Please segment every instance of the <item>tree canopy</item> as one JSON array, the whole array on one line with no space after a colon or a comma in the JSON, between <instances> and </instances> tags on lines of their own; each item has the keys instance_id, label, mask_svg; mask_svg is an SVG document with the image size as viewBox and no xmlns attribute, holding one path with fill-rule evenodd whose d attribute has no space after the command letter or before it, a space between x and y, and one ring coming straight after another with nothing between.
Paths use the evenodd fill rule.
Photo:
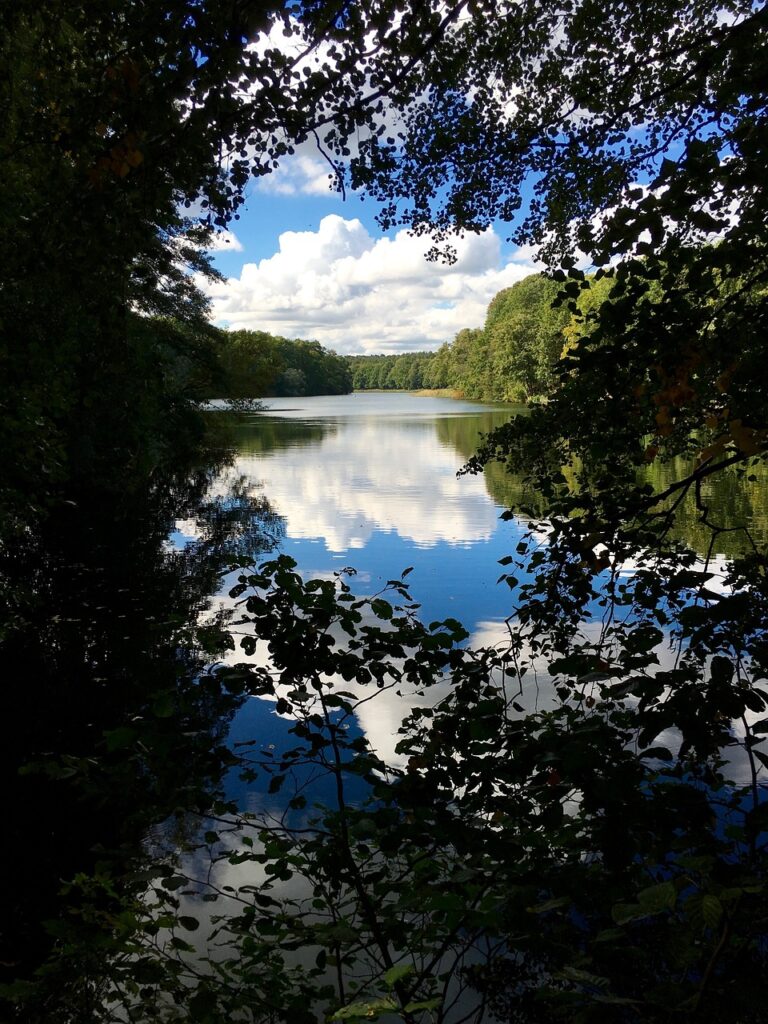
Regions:
<instances>
[{"instance_id":1,"label":"tree canopy","mask_svg":"<svg viewBox=\"0 0 768 1024\"><path fill-rule=\"evenodd\" d=\"M554 385L554 369L571 337L580 330L583 296L575 313L553 304L559 292L558 284L541 274L532 274L511 287L498 293L489 305L484 328L462 328L452 342L444 343L435 353L423 352L347 357L356 389L450 389L470 399L522 402L548 396ZM583 293L594 299L595 292ZM606 292L605 282L598 290Z\"/></svg>"},{"instance_id":2,"label":"tree canopy","mask_svg":"<svg viewBox=\"0 0 768 1024\"><path fill-rule=\"evenodd\" d=\"M326 350L318 342L299 339L291 340L271 335L265 331L223 331L219 339L223 378L218 397L243 398L247 399L275 395L296 395L345 394L352 390L352 378L345 360L334 353Z\"/></svg>"}]
</instances>

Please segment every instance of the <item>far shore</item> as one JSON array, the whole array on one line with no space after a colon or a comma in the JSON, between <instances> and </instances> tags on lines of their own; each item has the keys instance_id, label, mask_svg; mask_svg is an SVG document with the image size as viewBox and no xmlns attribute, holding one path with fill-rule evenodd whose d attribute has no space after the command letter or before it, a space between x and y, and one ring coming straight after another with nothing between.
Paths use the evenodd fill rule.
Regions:
<instances>
[{"instance_id":1,"label":"far shore","mask_svg":"<svg viewBox=\"0 0 768 1024\"><path fill-rule=\"evenodd\" d=\"M355 389L352 393L368 394L373 393L387 394L395 393L410 394L417 397L437 397L457 399L463 399L465 396L461 390L449 388L435 389L419 389L413 390L405 389L383 388L367 388L363 389Z\"/></svg>"}]
</instances>

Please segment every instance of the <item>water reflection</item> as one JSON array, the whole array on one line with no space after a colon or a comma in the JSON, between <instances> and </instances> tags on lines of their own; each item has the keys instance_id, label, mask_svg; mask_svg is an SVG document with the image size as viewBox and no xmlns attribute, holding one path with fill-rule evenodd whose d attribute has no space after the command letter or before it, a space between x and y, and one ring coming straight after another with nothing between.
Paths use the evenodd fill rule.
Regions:
<instances>
[{"instance_id":1,"label":"water reflection","mask_svg":"<svg viewBox=\"0 0 768 1024\"><path fill-rule=\"evenodd\" d=\"M271 500L286 518L289 539L321 539L328 551L340 553L365 548L376 531L394 532L418 548L431 547L441 541L456 545L489 540L496 527L497 511L481 479L457 480L456 474L461 462L453 449L440 444L433 421L399 421L383 426L374 420L338 423L320 439L279 447L268 455L240 454L235 471L263 484Z\"/></svg>"},{"instance_id":2,"label":"water reflection","mask_svg":"<svg viewBox=\"0 0 768 1024\"><path fill-rule=\"evenodd\" d=\"M53 941L89 924L65 913L69 900L60 896L61 884L81 872L120 873L135 854L148 827L177 807L206 811L227 758L225 741L231 719L241 700L223 690L203 669L222 644L215 618L198 627L199 618L217 587L224 557L258 556L275 545L283 526L263 496L235 486L224 498L209 494L230 454L195 453L195 463L183 462L140 478L126 466L115 466L111 479L70 488L41 524L39 531L0 549L4 631L0 635L6 723L0 762L5 798L5 863L0 944L3 980L29 976L46 955ZM96 903L106 914L111 899L105 892Z\"/></svg>"},{"instance_id":3,"label":"water reflection","mask_svg":"<svg viewBox=\"0 0 768 1024\"><path fill-rule=\"evenodd\" d=\"M526 524L499 521L501 509L523 505L540 507L540 500L520 478L507 474L501 465L491 465L482 476L455 476L477 447L479 438L520 410L395 394L361 394L338 399L283 399L265 416L253 417L239 429L237 461L218 483L224 492L238 473L253 492L262 487L286 519L286 537L281 548L296 559L304 577L326 577L348 562L359 571L353 585L358 593L372 593L406 566L414 566L409 580L425 621L455 616L471 633L471 646L506 646L509 636L506 618L514 612L514 597L506 587L496 586L499 559L515 550ZM724 555L744 548L743 524L748 524L761 537L768 524L766 473L750 481L729 474L708 482L703 494L714 520L725 528L710 552L711 535L692 506L681 514L676 536L702 556L711 555L710 570L723 572ZM407 711L440 695L435 691L426 696L386 692L361 708L357 723L375 750L389 763L399 763L394 750L397 730ZM527 712L553 705L552 684L542 660L531 664L527 683L518 701ZM648 467L648 477L660 491L684 468L678 465ZM268 654L261 644L247 661L265 665ZM587 610L596 620L585 622L584 630L599 629L599 608ZM659 651L662 665L675 656L673 652ZM253 800L253 795L238 791L238 799Z\"/></svg>"},{"instance_id":4,"label":"water reflection","mask_svg":"<svg viewBox=\"0 0 768 1024\"><path fill-rule=\"evenodd\" d=\"M750 536L758 547L764 549L768 542L768 466L761 463L749 468L730 467L703 480L700 486L700 498L703 508L697 508L693 493L678 509L672 535L703 558L711 554L732 557L742 554L751 548ZM666 490L674 481L685 477L695 468L692 460L677 458L665 463L655 463L644 471L643 477L658 493ZM707 523L701 518L705 510Z\"/></svg>"},{"instance_id":5,"label":"water reflection","mask_svg":"<svg viewBox=\"0 0 768 1024\"><path fill-rule=\"evenodd\" d=\"M276 714L273 701L241 698L220 688L205 666L219 654L216 615L206 610L225 556L257 557L277 545L296 557L305 576L326 577L348 561L356 565L355 589L371 593L409 564L415 567L410 579L427 621L452 615L466 623L473 646L504 645L513 597L496 583L499 558L513 551L525 526L497 519L501 508L527 500L522 483L492 466L484 477L455 477L480 435L505 420L511 411L400 395L381 395L277 402L271 415L251 417L236 428L237 458L208 458L139 480L119 466L110 485L71 493L37 535L2 551L0 558L7 626L0 651L8 680L2 770L6 794L6 863L0 956L6 976L30 975L53 941L41 923L60 914L60 880L132 857L148 827L178 808L204 815L223 779L226 795L244 809L269 809L268 780L244 781L229 765L225 742L286 745L288 721ZM360 707L354 726L386 760L397 764L396 731L407 711L446 692L447 682L425 696L389 690ZM766 533L765 476L746 482L740 491L724 476L705 495L728 529L748 520ZM544 665L532 664L521 713L548 706L553 694ZM681 536L699 551L705 534L693 514L681 526ZM263 643L250 657L239 651L224 660L266 663ZM174 846L180 835L166 828L164 838ZM736 532L722 535L721 545L735 543ZM659 488L666 470L651 468Z\"/></svg>"}]
</instances>

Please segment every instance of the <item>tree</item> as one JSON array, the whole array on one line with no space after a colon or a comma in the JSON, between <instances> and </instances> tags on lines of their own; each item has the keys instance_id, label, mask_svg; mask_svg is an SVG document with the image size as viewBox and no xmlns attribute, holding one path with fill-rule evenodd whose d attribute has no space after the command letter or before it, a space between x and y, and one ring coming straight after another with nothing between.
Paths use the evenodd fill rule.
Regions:
<instances>
[{"instance_id":1,"label":"tree","mask_svg":"<svg viewBox=\"0 0 768 1024\"><path fill-rule=\"evenodd\" d=\"M518 596L504 676L524 696L535 668L548 667L561 702L549 713L519 715L504 684L459 686L427 724L411 722L402 743L413 760L397 799L419 792L412 818L446 840L477 824L460 854L498 882L500 907L488 934L503 934L499 956L474 978L504 1020L544 1018L660 1021L675 1018L759 1020L763 1010L752 978L762 971L766 873L764 788L766 709L766 554L744 530L745 550L717 581L712 560L681 549L672 532L676 513L689 498L714 539L722 528L709 514L700 485L712 475L765 458L768 410L758 368L765 359L766 203L762 180L768 11L763 4L658 3L634 7L617 4L469 6L449 29L451 47L433 46L413 76L419 87L399 104L401 137L366 139L351 162L351 176L385 201L384 222L405 221L417 231L482 228L496 217L510 219L522 202L520 187L530 173L537 177L533 199L514 237L541 246L566 308L585 324L558 368L548 403L491 435L471 469L495 459L525 475L547 501L546 522L533 515L528 558L536 579L521 590L510 570L502 578ZM644 466L680 453L692 456L659 491L639 475ZM608 276L610 300L579 308L579 294ZM577 268L578 246L599 270L589 279ZM369 842L386 850L387 829Z\"/></svg>"},{"instance_id":2,"label":"tree","mask_svg":"<svg viewBox=\"0 0 768 1024\"><path fill-rule=\"evenodd\" d=\"M330 118L340 118L350 131L367 109L381 109L380 98L359 106L360 74L370 21L355 14L341 19L323 3L292 9L280 4L202 2L191 12L187 3L124 0L107 8L94 0L24 0L4 7L0 19L2 74L0 78L0 155L4 184L0 217L3 237L2 376L7 383L0 418L0 440L9 465L3 477L3 528L22 525L32 506L41 515L75 472L74 457L128 431L134 392L124 385L137 377L131 328L136 316L156 315L191 325L200 336L206 331L206 306L189 273L212 273L204 250L213 233L235 217L250 175L265 173ZM390 52L401 32L393 28L400 5L384 5L382 26ZM414 40L433 16L429 10L406 19L402 32ZM382 77L380 94L395 86L395 67Z\"/></svg>"},{"instance_id":3,"label":"tree","mask_svg":"<svg viewBox=\"0 0 768 1024\"><path fill-rule=\"evenodd\" d=\"M497 397L515 400L524 400L549 394L552 383L553 369L560 357L564 345L563 328L568 318L567 312L553 309L552 305L558 292L558 285L540 275L531 275L510 288L499 293L489 306L485 327L491 353L491 378L501 390Z\"/></svg>"},{"instance_id":4,"label":"tree","mask_svg":"<svg viewBox=\"0 0 768 1024\"><path fill-rule=\"evenodd\" d=\"M307 379L305 374L302 370L290 367L282 372L277 382L277 388L279 395L300 396L307 394Z\"/></svg>"}]
</instances>

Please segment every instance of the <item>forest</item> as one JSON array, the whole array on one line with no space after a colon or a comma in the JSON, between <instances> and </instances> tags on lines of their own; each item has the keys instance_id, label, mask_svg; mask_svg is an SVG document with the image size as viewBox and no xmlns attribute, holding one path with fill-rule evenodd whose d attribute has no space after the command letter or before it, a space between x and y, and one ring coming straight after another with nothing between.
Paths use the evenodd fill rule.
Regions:
<instances>
[{"instance_id":1,"label":"forest","mask_svg":"<svg viewBox=\"0 0 768 1024\"><path fill-rule=\"evenodd\" d=\"M558 283L541 274L533 274L494 296L488 308L484 327L479 329L466 328L459 331L453 341L442 345L435 353L423 352L347 357L355 389L449 389L469 399L525 403L548 396L556 382L555 367L580 329L584 316L609 296L611 282L606 278L594 283L577 298L575 312L560 304L554 307L559 293Z\"/></svg>"},{"instance_id":2,"label":"forest","mask_svg":"<svg viewBox=\"0 0 768 1024\"><path fill-rule=\"evenodd\" d=\"M218 398L247 399L274 396L332 395L349 393L352 389L351 374L345 361L334 353L326 351L318 342L277 337L262 331L241 331L221 331L218 354L222 378Z\"/></svg>"},{"instance_id":3,"label":"forest","mask_svg":"<svg viewBox=\"0 0 768 1024\"><path fill-rule=\"evenodd\" d=\"M666 1024L763 1023L768 946L768 557L764 534L722 520L706 498L712 478L760 484L768 450L768 393L764 385L768 331L768 8L762 0L452 0L277 3L246 0L20 0L0 5L0 380L0 639L7 723L0 757L6 821L0 923L0 996L4 1018L25 1024L400 1021L404 1024ZM252 186L309 149L321 157L339 196L363 195L383 232L406 230L423 243L426 258L452 265L457 237L497 227L544 269L494 299L485 326L397 370L434 372L430 385L528 402L528 409L485 435L461 472L516 479L504 518L523 533L490 582L509 592L508 640L472 647L458 617L423 622L403 566L374 594L348 569L309 579L277 547L286 526L265 498L239 486L216 490L229 456L227 425L204 410L222 384L219 338L201 282L221 280L210 258L217 233L237 223ZM225 358L255 376L265 393L349 387L344 362L316 345L236 331ZM396 734L397 761L387 763L354 726L383 693L418 695ZM238 712L268 702L270 735L227 740ZM236 778L260 787L255 805L224 799L224 782ZM697 524L698 552L675 529L684 517ZM226 581L229 610L211 611L210 596ZM196 526L184 548L170 539L194 514ZM544 679L555 701L537 700ZM714 557L727 533L728 558Z\"/></svg>"}]
</instances>

